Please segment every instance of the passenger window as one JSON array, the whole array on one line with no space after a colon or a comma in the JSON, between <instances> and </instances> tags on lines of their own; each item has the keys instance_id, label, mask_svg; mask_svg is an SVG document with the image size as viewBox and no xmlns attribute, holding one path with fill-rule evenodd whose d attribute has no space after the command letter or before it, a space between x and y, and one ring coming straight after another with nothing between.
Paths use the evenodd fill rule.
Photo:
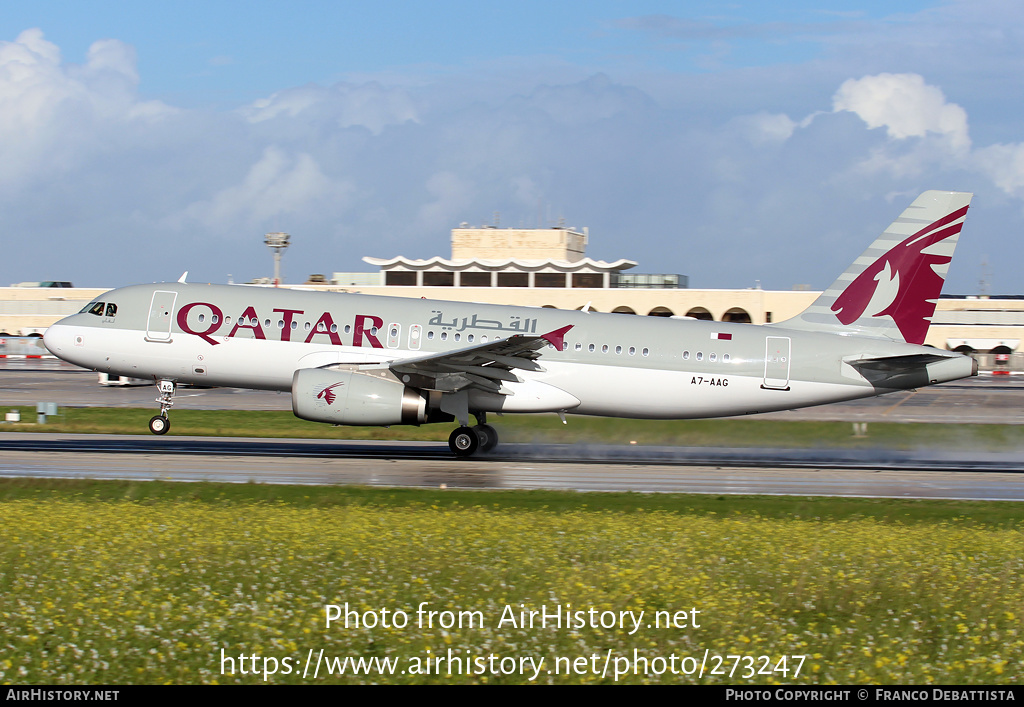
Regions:
<instances>
[{"instance_id":1,"label":"passenger window","mask_svg":"<svg viewBox=\"0 0 1024 707\"><path fill-rule=\"evenodd\" d=\"M448 336L448 332L441 332L440 338L443 341L447 340Z\"/></svg>"},{"instance_id":2,"label":"passenger window","mask_svg":"<svg viewBox=\"0 0 1024 707\"><path fill-rule=\"evenodd\" d=\"M703 359L703 353L701 352L697 352L695 357L696 361L702 361Z\"/></svg>"},{"instance_id":3,"label":"passenger window","mask_svg":"<svg viewBox=\"0 0 1024 707\"><path fill-rule=\"evenodd\" d=\"M713 352L709 354L709 361L714 363L717 359L717 354Z\"/></svg>"},{"instance_id":4,"label":"passenger window","mask_svg":"<svg viewBox=\"0 0 1024 707\"><path fill-rule=\"evenodd\" d=\"M434 338L435 333L432 329L430 332L429 330L427 336L428 340L433 340Z\"/></svg>"},{"instance_id":5,"label":"passenger window","mask_svg":"<svg viewBox=\"0 0 1024 707\"><path fill-rule=\"evenodd\" d=\"M688 360L690 356L690 352L685 350L682 354L682 359L684 360Z\"/></svg>"},{"instance_id":6,"label":"passenger window","mask_svg":"<svg viewBox=\"0 0 1024 707\"><path fill-rule=\"evenodd\" d=\"M581 342L577 342L574 347L575 351L581 351L582 349L582 344Z\"/></svg>"},{"instance_id":7,"label":"passenger window","mask_svg":"<svg viewBox=\"0 0 1024 707\"><path fill-rule=\"evenodd\" d=\"M621 345L617 345L615 348L615 353L618 355L622 353L622 347Z\"/></svg>"},{"instance_id":8,"label":"passenger window","mask_svg":"<svg viewBox=\"0 0 1024 707\"><path fill-rule=\"evenodd\" d=\"M642 355L646 357L650 354L649 349L646 347L642 349Z\"/></svg>"},{"instance_id":9,"label":"passenger window","mask_svg":"<svg viewBox=\"0 0 1024 707\"><path fill-rule=\"evenodd\" d=\"M727 354L723 354L722 360L725 364L726 363L730 362L731 358L730 354L726 353Z\"/></svg>"},{"instance_id":10,"label":"passenger window","mask_svg":"<svg viewBox=\"0 0 1024 707\"><path fill-rule=\"evenodd\" d=\"M591 343L590 345L589 343L588 350L590 352L594 352L595 350L595 344Z\"/></svg>"},{"instance_id":11,"label":"passenger window","mask_svg":"<svg viewBox=\"0 0 1024 707\"><path fill-rule=\"evenodd\" d=\"M631 356L635 355L636 351L636 348L632 346L630 346L628 352L630 356Z\"/></svg>"},{"instance_id":12,"label":"passenger window","mask_svg":"<svg viewBox=\"0 0 1024 707\"><path fill-rule=\"evenodd\" d=\"M112 317L116 316L117 310L117 305L113 303L107 303L106 308L105 316Z\"/></svg>"}]
</instances>

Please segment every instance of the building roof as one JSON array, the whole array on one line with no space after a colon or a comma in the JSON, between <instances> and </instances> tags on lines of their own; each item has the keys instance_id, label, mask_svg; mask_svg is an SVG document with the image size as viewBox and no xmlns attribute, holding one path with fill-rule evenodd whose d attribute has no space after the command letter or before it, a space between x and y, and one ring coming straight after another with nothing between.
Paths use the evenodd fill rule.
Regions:
<instances>
[{"instance_id":1,"label":"building roof","mask_svg":"<svg viewBox=\"0 0 1024 707\"><path fill-rule=\"evenodd\" d=\"M511 258L501 259L460 259L456 260L434 257L427 260L411 259L400 256L388 259L368 257L361 260L384 270L400 269L409 270L427 270L450 271L474 269L489 271L517 270L522 271L536 271L544 269L552 269L562 272L615 272L635 267L638 262L626 259L620 259L612 263L585 258L576 261L552 260L535 260Z\"/></svg>"}]
</instances>

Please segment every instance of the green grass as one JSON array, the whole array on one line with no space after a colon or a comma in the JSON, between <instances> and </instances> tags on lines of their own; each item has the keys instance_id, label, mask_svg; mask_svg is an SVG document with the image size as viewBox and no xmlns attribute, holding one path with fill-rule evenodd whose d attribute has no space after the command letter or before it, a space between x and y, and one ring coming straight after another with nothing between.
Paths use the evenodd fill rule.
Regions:
<instances>
[{"instance_id":1,"label":"green grass","mask_svg":"<svg viewBox=\"0 0 1024 707\"><path fill-rule=\"evenodd\" d=\"M539 683L612 683L613 671L637 655L650 661L735 655L768 657L771 668L785 655L790 673L720 676L625 674L619 682L737 684L976 684L1019 683L1024 673L1024 536L1020 503L727 497L546 492L479 492L204 484L12 480L0 482L0 624L6 639L0 654L0 682L24 684L265 682L263 674L222 673L220 657L255 656L282 671L286 657L295 671L266 676L272 683L522 683L528 680L517 668L506 674L358 674L351 666L342 674L301 677L306 656L387 658L406 671L438 655L545 658ZM504 612L567 606L578 610L652 612L699 611L700 627L623 629L498 626ZM346 605L361 614L403 610L412 618L406 628L325 625L325 605ZM422 601L435 611L479 612L483 625L418 627L415 611ZM589 666L577 674L548 674L558 657ZM616 661L607 675L600 674L605 655ZM806 656L800 676L793 675L797 654Z\"/></svg>"},{"instance_id":2,"label":"green grass","mask_svg":"<svg viewBox=\"0 0 1024 707\"><path fill-rule=\"evenodd\" d=\"M741 512L769 518L799 518L824 521L870 519L885 523L925 523L942 522L973 523L995 528L1024 529L1024 506L1015 502L779 496L752 496L619 492L588 493L556 490L457 490L347 486L293 486L278 484L190 483L13 478L0 480L0 502L15 500L36 500L60 497L87 499L91 501L129 501L141 504L190 502L286 504L297 508L342 508L350 506L386 508L439 508L455 506L484 506L497 510L545 510L559 512L583 509L598 512L642 513L652 511L715 516Z\"/></svg>"},{"instance_id":3,"label":"green grass","mask_svg":"<svg viewBox=\"0 0 1024 707\"><path fill-rule=\"evenodd\" d=\"M990 450L1017 449L1024 446L1024 425L969 425L926 423L868 423L868 437L854 437L851 423L839 422L732 419L656 421L570 416L565 426L553 415L491 416L503 442L569 443L580 442L620 444L744 447L883 447L896 449L943 448ZM440 424L417 427L338 427L300 420L287 411L201 410L173 410L171 435L446 441L454 424ZM44 425L36 424L30 410L22 409L23 423L0 425L0 430L79 433L124 434L149 434L147 424L154 411L147 409L109 408L66 408Z\"/></svg>"}]
</instances>

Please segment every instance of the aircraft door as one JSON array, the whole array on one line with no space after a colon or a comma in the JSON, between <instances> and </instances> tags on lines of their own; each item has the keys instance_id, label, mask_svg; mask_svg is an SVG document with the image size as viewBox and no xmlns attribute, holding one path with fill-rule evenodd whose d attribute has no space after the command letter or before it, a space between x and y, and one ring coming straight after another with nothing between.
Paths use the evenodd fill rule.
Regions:
<instances>
[{"instance_id":1,"label":"aircraft door","mask_svg":"<svg viewBox=\"0 0 1024 707\"><path fill-rule=\"evenodd\" d=\"M791 360L791 339L787 337L774 337L768 336L766 340L765 370L762 388L781 390L789 390L789 383Z\"/></svg>"},{"instance_id":2,"label":"aircraft door","mask_svg":"<svg viewBox=\"0 0 1024 707\"><path fill-rule=\"evenodd\" d=\"M149 314L146 341L171 342L171 328L173 320L174 305L176 300L177 293L168 291L155 291L152 296Z\"/></svg>"},{"instance_id":3,"label":"aircraft door","mask_svg":"<svg viewBox=\"0 0 1024 707\"><path fill-rule=\"evenodd\" d=\"M418 324L414 324L410 326L409 333L409 348L412 350L420 350L422 327Z\"/></svg>"},{"instance_id":4,"label":"aircraft door","mask_svg":"<svg viewBox=\"0 0 1024 707\"><path fill-rule=\"evenodd\" d=\"M398 348L400 341L401 329L401 325L397 323L392 323L388 325L388 334L386 343L388 348Z\"/></svg>"}]
</instances>

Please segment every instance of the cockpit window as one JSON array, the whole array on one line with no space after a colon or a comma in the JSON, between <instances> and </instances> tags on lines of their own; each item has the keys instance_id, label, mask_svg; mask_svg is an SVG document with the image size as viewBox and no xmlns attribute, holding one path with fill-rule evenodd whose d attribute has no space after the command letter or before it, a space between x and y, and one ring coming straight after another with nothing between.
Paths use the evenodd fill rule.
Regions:
<instances>
[{"instance_id":1,"label":"cockpit window","mask_svg":"<svg viewBox=\"0 0 1024 707\"><path fill-rule=\"evenodd\" d=\"M112 317L116 316L117 310L117 305L113 303L106 303L105 317Z\"/></svg>"},{"instance_id":2,"label":"cockpit window","mask_svg":"<svg viewBox=\"0 0 1024 707\"><path fill-rule=\"evenodd\" d=\"M85 306L80 313L88 313L99 316L103 316L105 304L102 302L94 302Z\"/></svg>"}]
</instances>

